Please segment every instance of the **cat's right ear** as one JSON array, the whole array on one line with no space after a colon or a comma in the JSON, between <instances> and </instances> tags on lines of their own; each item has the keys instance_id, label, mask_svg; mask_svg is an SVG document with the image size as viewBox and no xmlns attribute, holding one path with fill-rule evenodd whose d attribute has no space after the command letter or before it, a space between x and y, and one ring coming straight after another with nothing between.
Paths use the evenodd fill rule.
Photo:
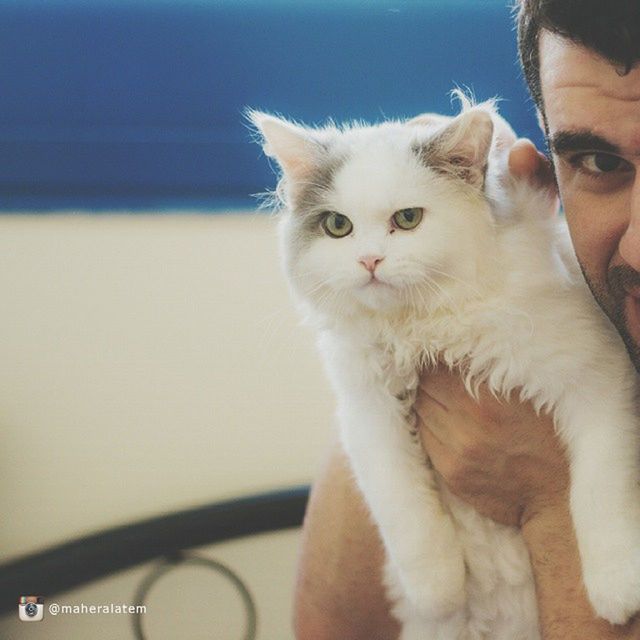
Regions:
<instances>
[{"instance_id":1,"label":"cat's right ear","mask_svg":"<svg viewBox=\"0 0 640 640\"><path fill-rule=\"evenodd\" d=\"M410 126L423 126L431 128L436 128L448 124L453 120L453 116L448 116L435 113L424 113L406 121L406 124Z\"/></svg>"},{"instance_id":2,"label":"cat's right ear","mask_svg":"<svg viewBox=\"0 0 640 640\"><path fill-rule=\"evenodd\" d=\"M318 143L307 129L271 115L256 111L248 111L247 116L252 123L261 134L263 149L266 155L275 159L288 179L297 182L306 180L317 165L317 159L320 151Z\"/></svg>"}]
</instances>

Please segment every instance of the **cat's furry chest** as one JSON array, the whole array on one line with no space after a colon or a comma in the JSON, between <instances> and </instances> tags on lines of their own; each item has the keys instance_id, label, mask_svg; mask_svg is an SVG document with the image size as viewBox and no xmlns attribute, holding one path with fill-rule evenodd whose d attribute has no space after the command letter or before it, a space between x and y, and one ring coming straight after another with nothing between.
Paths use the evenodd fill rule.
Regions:
<instances>
[{"instance_id":1,"label":"cat's furry chest","mask_svg":"<svg viewBox=\"0 0 640 640\"><path fill-rule=\"evenodd\" d=\"M542 380L553 373L548 370L549 364L532 345L531 336L535 334L541 335L547 331L546 322L536 311L537 304L527 310L502 299L484 299L471 303L453 313L448 310L419 316L409 314L390 318L368 317L343 325L334 326L327 332L332 335L329 361L341 362L344 370L355 371L362 384L387 392L404 406L415 397L421 372L441 362L459 369L470 393L482 382L486 382L493 391L504 395L517 387L526 387L529 397L539 397L541 402L555 401L562 385L554 385L554 394L540 387L529 374L533 367L540 372Z\"/></svg>"},{"instance_id":2,"label":"cat's furry chest","mask_svg":"<svg viewBox=\"0 0 640 640\"><path fill-rule=\"evenodd\" d=\"M494 335L504 343L518 343L522 331L530 331L530 319L520 323L516 317L488 303L470 306L459 314L439 313L418 317L410 315L392 318L369 318L350 325L337 328L335 334L343 348L361 360L374 375L385 379L410 377L418 370L442 360L452 364L460 364L481 347L482 343ZM510 327L509 335L502 329L508 323Z\"/></svg>"},{"instance_id":3,"label":"cat's furry chest","mask_svg":"<svg viewBox=\"0 0 640 640\"><path fill-rule=\"evenodd\" d=\"M384 393L393 404L399 403L403 413L409 413L414 400L420 374L425 367L436 363L446 349L446 338L430 318L409 318L400 319L361 319L356 323L331 328L321 332L320 349L329 368L330 378L335 382L343 377L346 372L364 388L377 389L379 393ZM336 390L341 395L343 391L338 383Z\"/></svg>"}]
</instances>

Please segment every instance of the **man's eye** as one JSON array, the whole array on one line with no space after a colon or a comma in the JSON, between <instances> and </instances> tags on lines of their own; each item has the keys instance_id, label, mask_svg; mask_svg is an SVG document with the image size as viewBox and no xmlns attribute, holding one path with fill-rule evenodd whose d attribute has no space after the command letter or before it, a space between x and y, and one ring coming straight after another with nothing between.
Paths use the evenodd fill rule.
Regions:
<instances>
[{"instance_id":1,"label":"man's eye","mask_svg":"<svg viewBox=\"0 0 640 640\"><path fill-rule=\"evenodd\" d=\"M578 168L591 174L599 175L616 172L621 172L628 171L633 169L632 165L618 156L607 153L596 152L586 153L575 156L571 159L571 163Z\"/></svg>"}]
</instances>

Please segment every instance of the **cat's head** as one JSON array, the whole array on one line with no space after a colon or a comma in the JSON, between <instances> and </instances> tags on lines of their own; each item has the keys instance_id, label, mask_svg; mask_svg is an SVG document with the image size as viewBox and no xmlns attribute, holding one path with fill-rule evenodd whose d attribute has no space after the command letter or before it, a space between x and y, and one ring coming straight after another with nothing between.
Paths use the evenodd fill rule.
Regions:
<instances>
[{"instance_id":1,"label":"cat's head","mask_svg":"<svg viewBox=\"0 0 640 640\"><path fill-rule=\"evenodd\" d=\"M492 217L484 192L487 164L494 137L494 117L489 106L468 107L457 118L427 115L405 122L387 122L372 126L356 124L340 128L332 125L319 129L307 128L267 114L252 112L249 116L262 135L265 154L277 160L283 175L277 190L283 204L281 238L285 267L295 292L316 309L335 317L364 311L387 313L409 308L428 310L449 305L477 290L478 267L491 251Z\"/></svg>"}]
</instances>

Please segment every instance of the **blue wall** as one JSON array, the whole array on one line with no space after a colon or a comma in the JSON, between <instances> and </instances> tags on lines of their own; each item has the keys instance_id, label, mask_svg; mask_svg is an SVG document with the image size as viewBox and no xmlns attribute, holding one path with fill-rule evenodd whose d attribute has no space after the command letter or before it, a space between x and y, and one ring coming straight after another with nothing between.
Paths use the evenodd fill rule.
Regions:
<instances>
[{"instance_id":1,"label":"blue wall","mask_svg":"<svg viewBox=\"0 0 640 640\"><path fill-rule=\"evenodd\" d=\"M519 133L540 140L532 108L519 72L510 11L505 0L199 0L164 1L160 0L0 0L0 209L67 206L88 207L242 206L251 203L250 195L273 185L274 177L242 120L245 106L276 111L307 122L322 122L325 118L379 120L385 117L412 116L424 111L453 112L448 93L455 84L472 88L480 100L497 94L504 98L500 108Z\"/></svg>"}]
</instances>

